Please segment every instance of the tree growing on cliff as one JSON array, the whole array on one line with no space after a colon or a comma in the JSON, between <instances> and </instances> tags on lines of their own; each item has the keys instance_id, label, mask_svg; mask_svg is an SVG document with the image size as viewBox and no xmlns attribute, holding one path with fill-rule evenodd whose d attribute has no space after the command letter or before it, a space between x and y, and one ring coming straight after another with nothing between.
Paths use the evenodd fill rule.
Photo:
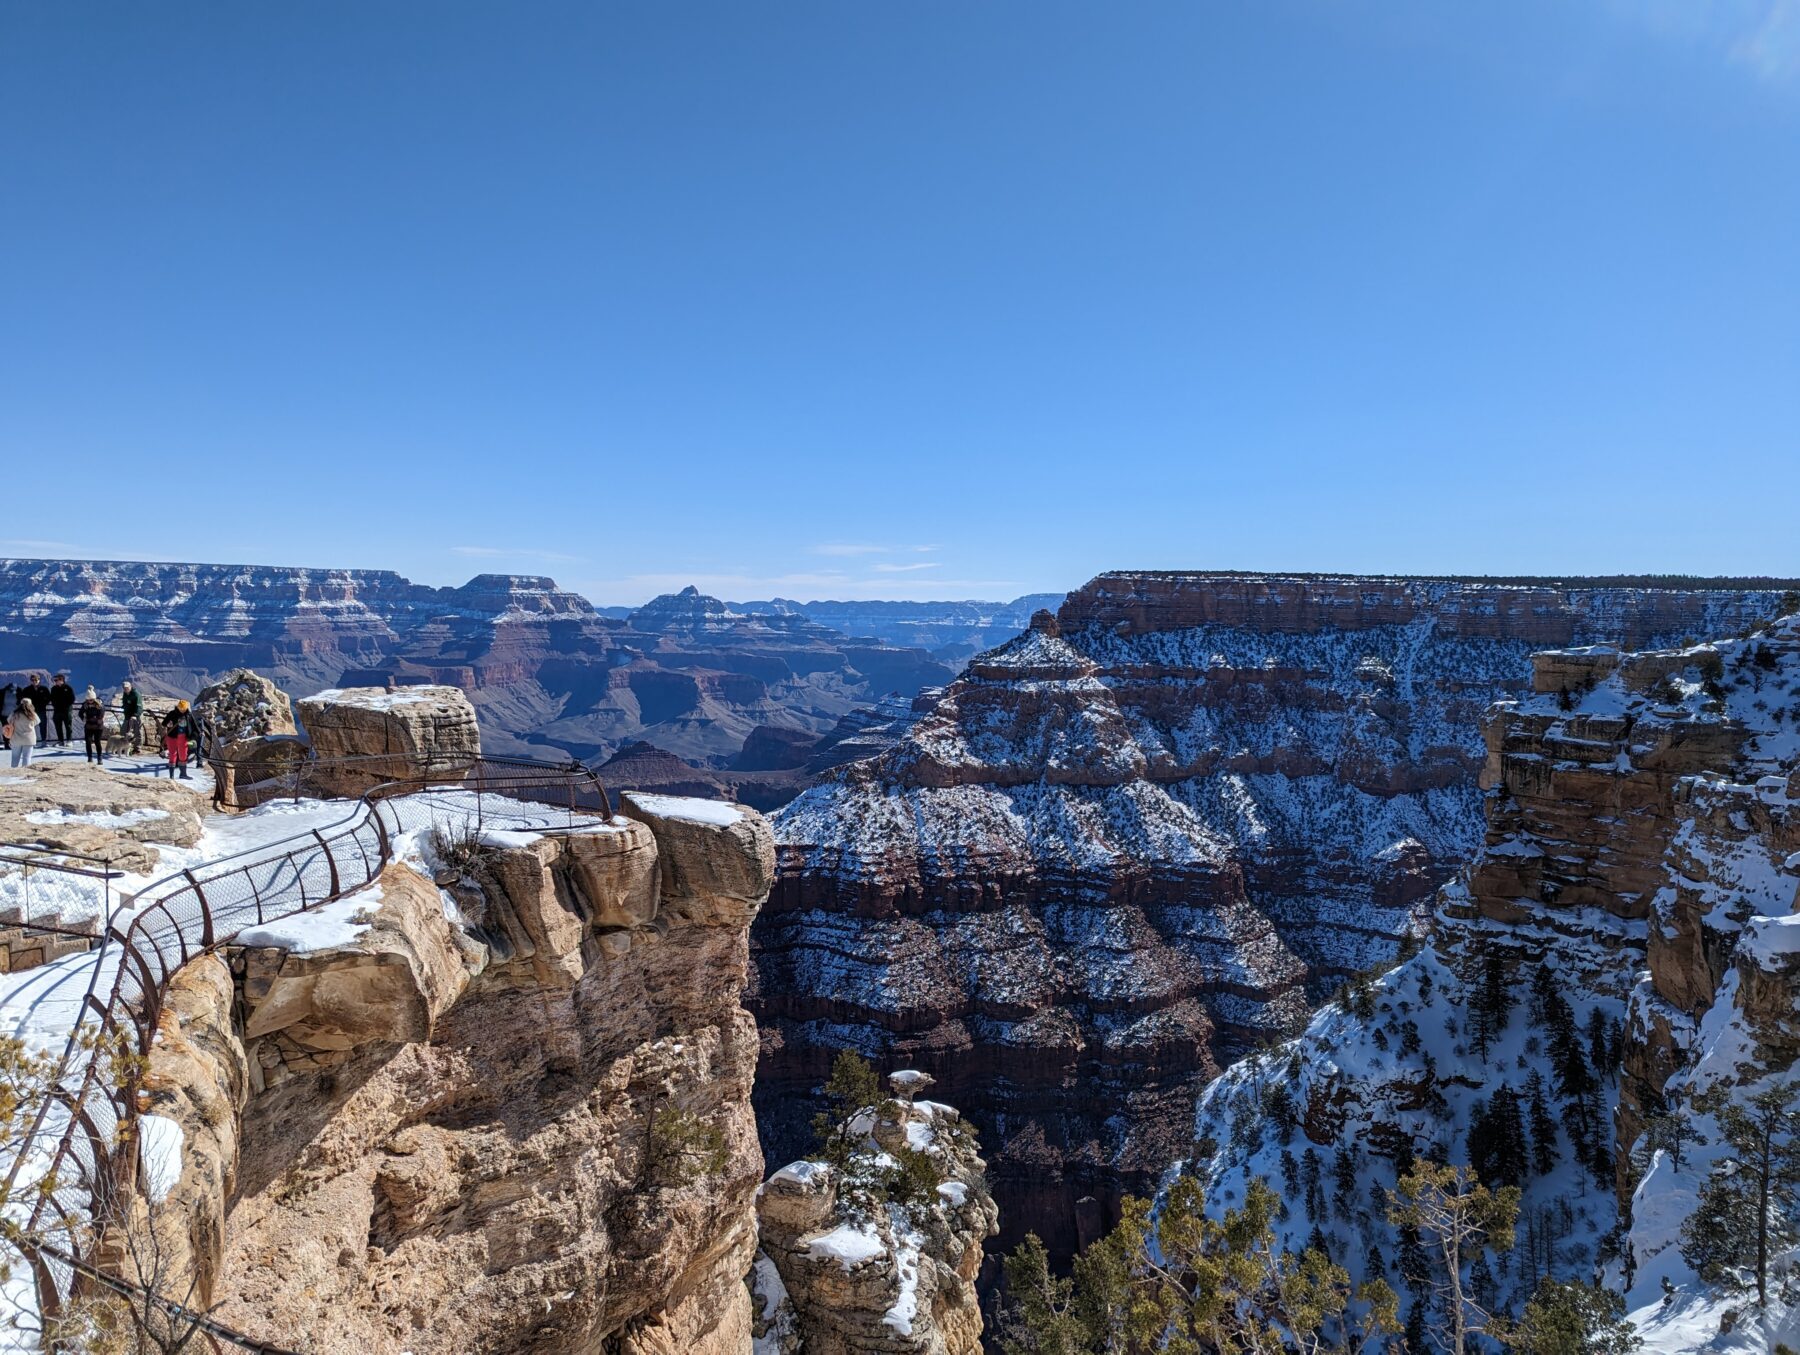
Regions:
<instances>
[{"instance_id":1,"label":"tree growing on cliff","mask_svg":"<svg viewBox=\"0 0 1800 1355\"><path fill-rule=\"evenodd\" d=\"M815 1114L812 1126L821 1157L843 1169L867 1131L867 1126L857 1126L858 1117L866 1110L877 1111L885 1098L879 1079L870 1063L850 1049L843 1049L835 1056L830 1077L821 1089L830 1107Z\"/></svg>"},{"instance_id":2,"label":"tree growing on cliff","mask_svg":"<svg viewBox=\"0 0 1800 1355\"><path fill-rule=\"evenodd\" d=\"M1521 1191L1509 1185L1493 1192L1479 1182L1471 1168L1419 1161L1390 1193L1389 1221L1397 1227L1416 1228L1433 1263L1433 1287L1440 1311L1435 1318L1435 1332L1449 1355L1465 1355L1470 1337L1487 1332L1492 1316L1476 1302L1463 1278L1463 1268L1493 1250L1511 1250Z\"/></svg>"},{"instance_id":3,"label":"tree growing on cliff","mask_svg":"<svg viewBox=\"0 0 1800 1355\"><path fill-rule=\"evenodd\" d=\"M1154 1212L1145 1200L1126 1200L1120 1226L1077 1258L1072 1279L1060 1282L1050 1274L1042 1247L1031 1237L1005 1263L1011 1293L1002 1321L1002 1346L1008 1355L1196 1355L1202 1352L1370 1352L1387 1349L1399 1329L1398 1302L1391 1288L1377 1278L1353 1290L1346 1272L1315 1248L1296 1254L1281 1251L1274 1226L1280 1198L1260 1179L1250 1183L1243 1206L1209 1218L1203 1193L1193 1177L1180 1177Z\"/></svg>"},{"instance_id":4,"label":"tree growing on cliff","mask_svg":"<svg viewBox=\"0 0 1800 1355\"><path fill-rule=\"evenodd\" d=\"M1715 1162L1693 1214L1681 1229L1681 1252L1703 1280L1729 1288L1755 1287L1760 1305L1767 1305L1771 1255L1800 1241L1800 1108L1795 1105L1800 1084L1780 1082L1740 1102L1732 1101L1723 1087L1694 1098L1697 1108L1714 1116L1728 1151Z\"/></svg>"},{"instance_id":5,"label":"tree growing on cliff","mask_svg":"<svg viewBox=\"0 0 1800 1355\"><path fill-rule=\"evenodd\" d=\"M653 1114L648 1137L647 1163L650 1177L659 1185L682 1186L722 1171L730 1158L723 1131L708 1121L679 1107L665 1106Z\"/></svg>"}]
</instances>

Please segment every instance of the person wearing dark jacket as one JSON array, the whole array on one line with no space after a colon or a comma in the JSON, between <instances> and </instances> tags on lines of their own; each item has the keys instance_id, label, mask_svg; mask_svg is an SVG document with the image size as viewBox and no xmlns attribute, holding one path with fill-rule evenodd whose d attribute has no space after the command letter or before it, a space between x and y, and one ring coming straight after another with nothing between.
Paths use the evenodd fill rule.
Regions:
<instances>
[{"instance_id":1,"label":"person wearing dark jacket","mask_svg":"<svg viewBox=\"0 0 1800 1355\"><path fill-rule=\"evenodd\" d=\"M16 685L10 682L0 686L0 733L11 728L5 721L8 714L16 707L15 697ZM0 748L10 749L10 736L0 738Z\"/></svg>"},{"instance_id":2,"label":"person wearing dark jacket","mask_svg":"<svg viewBox=\"0 0 1800 1355\"><path fill-rule=\"evenodd\" d=\"M187 701L178 701L176 708L166 718L163 725L166 742L170 778L176 777L178 768L181 779L191 779L188 772L189 741L198 731Z\"/></svg>"},{"instance_id":3,"label":"person wearing dark jacket","mask_svg":"<svg viewBox=\"0 0 1800 1355\"><path fill-rule=\"evenodd\" d=\"M73 726L72 715L76 702L75 690L68 684L65 674L57 673L49 690L49 698L53 713L58 746L66 746L72 734Z\"/></svg>"},{"instance_id":4,"label":"person wearing dark jacket","mask_svg":"<svg viewBox=\"0 0 1800 1355\"><path fill-rule=\"evenodd\" d=\"M20 694L30 700L38 721L36 743L47 743L49 738L49 727L51 690L42 681L40 673L32 673L30 685Z\"/></svg>"},{"instance_id":5,"label":"person wearing dark jacket","mask_svg":"<svg viewBox=\"0 0 1800 1355\"><path fill-rule=\"evenodd\" d=\"M130 739L130 752L135 755L139 752L143 739L142 707L140 694L135 689L133 683L128 680L123 683L120 699L121 722L120 733Z\"/></svg>"},{"instance_id":6,"label":"person wearing dark jacket","mask_svg":"<svg viewBox=\"0 0 1800 1355\"><path fill-rule=\"evenodd\" d=\"M80 706L84 740L84 751L87 760L104 766L105 730L105 707L99 698L94 687L90 685Z\"/></svg>"}]
</instances>

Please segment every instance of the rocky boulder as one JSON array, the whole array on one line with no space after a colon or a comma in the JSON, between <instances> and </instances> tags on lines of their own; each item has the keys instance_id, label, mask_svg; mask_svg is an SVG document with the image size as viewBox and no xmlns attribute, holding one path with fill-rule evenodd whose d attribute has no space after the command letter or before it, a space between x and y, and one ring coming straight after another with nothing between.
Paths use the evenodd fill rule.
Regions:
<instances>
[{"instance_id":1,"label":"rocky boulder","mask_svg":"<svg viewBox=\"0 0 1800 1355\"><path fill-rule=\"evenodd\" d=\"M381 688L333 688L299 701L300 716L318 760L313 772L325 794L355 796L387 782L403 779L428 767L435 771L451 770L471 762L482 751L475 710L461 689L445 686L412 686L391 691Z\"/></svg>"},{"instance_id":2,"label":"rocky boulder","mask_svg":"<svg viewBox=\"0 0 1800 1355\"><path fill-rule=\"evenodd\" d=\"M982 1318L974 1286L986 1239L998 1231L998 1213L988 1193L974 1135L953 1107L915 1098L929 1079L917 1074L893 1085L901 1097L867 1109L852 1120L866 1135L842 1166L811 1160L793 1163L771 1176L759 1196L762 1251L751 1277L759 1350L812 1355L981 1355ZM919 1197L899 1201L896 1189L870 1190L885 1165L905 1158L928 1167Z\"/></svg>"}]
</instances>

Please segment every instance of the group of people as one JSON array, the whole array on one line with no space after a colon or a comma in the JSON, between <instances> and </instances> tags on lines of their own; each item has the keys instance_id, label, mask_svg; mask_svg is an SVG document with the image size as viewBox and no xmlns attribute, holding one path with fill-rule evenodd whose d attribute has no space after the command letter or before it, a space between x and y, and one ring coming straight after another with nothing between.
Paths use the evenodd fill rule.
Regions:
<instances>
[{"instance_id":1,"label":"group of people","mask_svg":"<svg viewBox=\"0 0 1800 1355\"><path fill-rule=\"evenodd\" d=\"M12 753L12 767L28 766L36 745L54 742L66 747L72 737L74 718L79 713L87 762L104 765L108 733L106 724L108 708L90 683L79 703L65 673L56 673L50 686L45 686L40 673L31 673L26 685L7 683L0 687L0 743ZM160 722L160 734L170 776L188 779L190 758L198 756L201 730L188 702L182 699ZM130 754L137 755L145 743L143 699L131 681L123 682L116 708L119 713L119 733L130 740Z\"/></svg>"}]
</instances>

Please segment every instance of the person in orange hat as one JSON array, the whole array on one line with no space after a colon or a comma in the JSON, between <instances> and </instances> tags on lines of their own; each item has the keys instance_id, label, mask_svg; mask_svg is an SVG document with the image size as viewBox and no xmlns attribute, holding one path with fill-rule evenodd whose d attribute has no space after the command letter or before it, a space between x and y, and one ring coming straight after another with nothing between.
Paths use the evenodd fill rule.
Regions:
<instances>
[{"instance_id":1,"label":"person in orange hat","mask_svg":"<svg viewBox=\"0 0 1800 1355\"><path fill-rule=\"evenodd\" d=\"M178 767L181 779L190 779L188 768L190 738L198 732L187 700L180 700L164 722L169 773L172 780L177 774Z\"/></svg>"}]
</instances>

